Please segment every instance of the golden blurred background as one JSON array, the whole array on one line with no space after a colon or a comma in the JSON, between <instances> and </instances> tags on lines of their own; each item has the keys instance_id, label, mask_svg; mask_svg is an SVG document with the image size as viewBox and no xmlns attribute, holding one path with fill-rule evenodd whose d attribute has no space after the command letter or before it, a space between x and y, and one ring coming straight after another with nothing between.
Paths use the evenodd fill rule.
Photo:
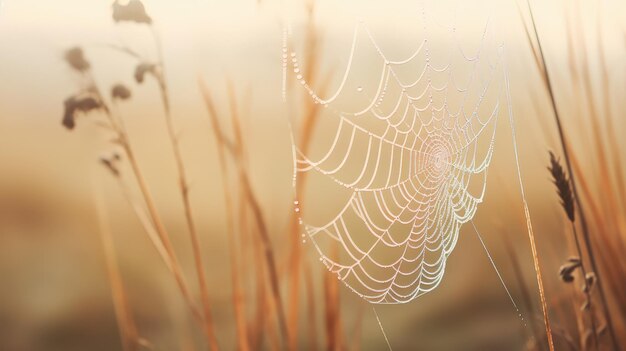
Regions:
<instances>
[{"instance_id":1,"label":"golden blurred background","mask_svg":"<svg viewBox=\"0 0 626 351\"><path fill-rule=\"evenodd\" d=\"M407 1L144 0L144 6L154 22L149 25L112 20L112 0L0 0L0 298L0 350L206 350L206 325L213 325L220 349L286 349L379 350L388 348L376 318L367 304L340 284L331 283L311 246L302 245L300 288L293 288L293 229L292 152L289 121L298 129L310 114L318 113L290 82L293 110L286 109L281 97L281 41L285 22L292 24L294 49L304 54L311 78L331 91L340 83L356 22L363 21L390 56L406 57L421 36L421 3ZM626 348L626 259L626 218L624 118L626 79L626 4L619 1L552 1L530 2L557 106L564 127L590 229L592 249L597 257L615 338ZM484 201L474 219L526 322L521 322L472 228L464 226L439 288L405 305L381 305L376 310L393 350L548 350L546 335L516 171L509 122L501 117ZM585 299L580 275L570 284L559 277L559 269L576 251L571 229L548 170L550 150L563 154L527 4L522 1L424 1L432 21L458 24L460 46L474 48L489 17L493 23L494 43L504 43L511 84L521 164L557 350L615 350L597 289L592 290L593 313L579 308ZM132 48L139 56L159 60L159 42L173 120L188 181L191 212L197 228L210 299L212 323L192 315L176 281L145 232L159 225L138 219L132 205L139 203L143 214L150 212L121 145L111 143L111 132L92 122L103 117L80 116L73 131L63 128L64 100L85 85L84 77L65 62L65 50L78 45L83 50L96 84L106 93L117 82L129 87L133 97L116 105L114 113L122 116L139 166L168 233L194 303L201 305L201 293L178 180L176 159L169 137L157 79L135 82L136 59L118 48ZM263 257L263 231L268 234L288 325L283 335L272 295L272 265ZM118 179L98 161L114 152L122 153L119 169L134 203L121 191ZM372 55L361 55L358 68L360 85L369 86L378 80ZM208 111L198 80L204 82L216 112ZM433 34L428 40L446 50L443 38ZM341 204L332 191L316 194ZM113 251L105 251L107 241L107 232L114 241ZM121 273L121 287L115 283L115 272ZM599 331L588 331L593 318ZM313 214L327 209L308 207ZM591 334L600 339L595 346Z\"/></svg>"}]
</instances>

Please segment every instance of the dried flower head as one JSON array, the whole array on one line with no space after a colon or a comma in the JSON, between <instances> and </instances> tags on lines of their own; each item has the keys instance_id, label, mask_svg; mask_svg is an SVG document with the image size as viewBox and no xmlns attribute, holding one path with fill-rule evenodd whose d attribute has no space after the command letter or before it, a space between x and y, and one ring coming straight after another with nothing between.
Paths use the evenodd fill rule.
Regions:
<instances>
[{"instance_id":1,"label":"dried flower head","mask_svg":"<svg viewBox=\"0 0 626 351\"><path fill-rule=\"evenodd\" d=\"M575 221L574 201L569 179L559 161L550 150L550 165L548 168L552 175L553 181L557 188L558 194L561 200L561 204L568 217L571 222Z\"/></svg>"},{"instance_id":2,"label":"dried flower head","mask_svg":"<svg viewBox=\"0 0 626 351\"><path fill-rule=\"evenodd\" d=\"M594 286L595 285L596 277L594 272L588 272L585 277L585 284L583 284L582 289L582 291L586 293L591 291L591 290Z\"/></svg>"},{"instance_id":3,"label":"dried flower head","mask_svg":"<svg viewBox=\"0 0 626 351\"><path fill-rule=\"evenodd\" d=\"M64 57L68 64L73 68L80 72L84 72L90 69L90 63L86 59L83 52L82 48L78 47L74 47L66 51Z\"/></svg>"},{"instance_id":4,"label":"dried flower head","mask_svg":"<svg viewBox=\"0 0 626 351\"><path fill-rule=\"evenodd\" d=\"M65 108L64 115L62 123L66 128L72 130L75 126L76 113L78 112L87 113L93 110L98 109L103 107L100 101L91 96L83 97L72 96L65 100L64 104Z\"/></svg>"},{"instance_id":5,"label":"dried flower head","mask_svg":"<svg viewBox=\"0 0 626 351\"><path fill-rule=\"evenodd\" d=\"M118 167L117 166L120 160L121 160L121 156L116 152L111 153L113 154L108 155L104 155L99 158L101 164L111 172L116 177L120 175L120 172Z\"/></svg>"},{"instance_id":6,"label":"dried flower head","mask_svg":"<svg viewBox=\"0 0 626 351\"><path fill-rule=\"evenodd\" d=\"M113 10L113 18L115 22L123 22L125 21L130 22L141 23L150 25L152 21L151 17L147 13L143 4L140 0L131 0L125 5L122 4L117 0L112 4Z\"/></svg>"},{"instance_id":7,"label":"dried flower head","mask_svg":"<svg viewBox=\"0 0 626 351\"><path fill-rule=\"evenodd\" d=\"M577 268L581 267L581 262L580 258L576 257L570 257L567 262L560 267L559 271L559 275L563 281L569 283L573 281L574 279L573 273Z\"/></svg>"},{"instance_id":8,"label":"dried flower head","mask_svg":"<svg viewBox=\"0 0 626 351\"><path fill-rule=\"evenodd\" d=\"M129 99L131 96L131 91L125 85L121 84L117 84L112 87L111 91L111 95L114 100L116 99L125 100Z\"/></svg>"},{"instance_id":9,"label":"dried flower head","mask_svg":"<svg viewBox=\"0 0 626 351\"><path fill-rule=\"evenodd\" d=\"M151 74L156 75L156 66L155 64L147 63L141 63L136 67L134 75L135 79L138 83L143 83L146 74Z\"/></svg>"}]
</instances>

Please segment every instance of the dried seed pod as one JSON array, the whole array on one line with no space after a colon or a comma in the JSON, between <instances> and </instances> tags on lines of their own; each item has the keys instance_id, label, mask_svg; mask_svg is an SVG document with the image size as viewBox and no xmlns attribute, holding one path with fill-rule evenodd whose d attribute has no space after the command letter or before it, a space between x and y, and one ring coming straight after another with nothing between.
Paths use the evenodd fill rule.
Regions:
<instances>
[{"instance_id":1,"label":"dried seed pod","mask_svg":"<svg viewBox=\"0 0 626 351\"><path fill-rule=\"evenodd\" d=\"M111 91L111 95L113 99L128 100L131 96L131 91L125 85L121 84L117 84L112 87Z\"/></svg>"},{"instance_id":2,"label":"dried seed pod","mask_svg":"<svg viewBox=\"0 0 626 351\"><path fill-rule=\"evenodd\" d=\"M65 52L64 58L67 63L74 69L82 73L90 69L90 63L86 59L83 52L82 48L78 47L73 47Z\"/></svg>"},{"instance_id":3,"label":"dried seed pod","mask_svg":"<svg viewBox=\"0 0 626 351\"><path fill-rule=\"evenodd\" d=\"M143 83L146 74L149 74L156 75L156 65L148 63L141 63L136 67L134 75L135 80L139 83Z\"/></svg>"},{"instance_id":4,"label":"dried seed pod","mask_svg":"<svg viewBox=\"0 0 626 351\"><path fill-rule=\"evenodd\" d=\"M568 262L562 265L559 270L559 274L561 278L564 282L571 283L574 279L573 272L578 268L581 266L580 260L572 262L571 258Z\"/></svg>"},{"instance_id":5,"label":"dried seed pod","mask_svg":"<svg viewBox=\"0 0 626 351\"><path fill-rule=\"evenodd\" d=\"M583 290L585 292L591 291L590 290L594 287L596 279L596 276L594 272L588 272L585 277L585 284Z\"/></svg>"},{"instance_id":6,"label":"dried seed pod","mask_svg":"<svg viewBox=\"0 0 626 351\"><path fill-rule=\"evenodd\" d=\"M75 127L75 119L73 105L70 100L66 100L65 102L65 106L64 115L62 121L62 125L68 129L71 130Z\"/></svg>"},{"instance_id":7,"label":"dried seed pod","mask_svg":"<svg viewBox=\"0 0 626 351\"><path fill-rule=\"evenodd\" d=\"M594 272L588 272L586 275L587 283L588 285L593 286L596 280L596 276Z\"/></svg>"},{"instance_id":8,"label":"dried seed pod","mask_svg":"<svg viewBox=\"0 0 626 351\"><path fill-rule=\"evenodd\" d=\"M120 157L118 153L114 153L110 155L104 155L99 158L100 163L102 164L116 177L120 175L119 169L118 169L117 165L121 157Z\"/></svg>"},{"instance_id":9,"label":"dried seed pod","mask_svg":"<svg viewBox=\"0 0 626 351\"><path fill-rule=\"evenodd\" d=\"M150 25L152 21L151 17L147 13L143 4L140 0L131 0L125 5L122 4L117 0L112 4L113 10L113 18L115 22L133 22L142 24L146 24Z\"/></svg>"},{"instance_id":10,"label":"dried seed pod","mask_svg":"<svg viewBox=\"0 0 626 351\"><path fill-rule=\"evenodd\" d=\"M574 263L581 263L581 259L579 257L575 256L572 256L568 258L568 261Z\"/></svg>"},{"instance_id":11,"label":"dried seed pod","mask_svg":"<svg viewBox=\"0 0 626 351\"><path fill-rule=\"evenodd\" d=\"M91 96L83 97L72 96L64 101L64 105L65 109L62 124L68 129L72 130L75 126L76 113L78 112L87 113L93 110L102 108L103 107L100 101Z\"/></svg>"}]
</instances>

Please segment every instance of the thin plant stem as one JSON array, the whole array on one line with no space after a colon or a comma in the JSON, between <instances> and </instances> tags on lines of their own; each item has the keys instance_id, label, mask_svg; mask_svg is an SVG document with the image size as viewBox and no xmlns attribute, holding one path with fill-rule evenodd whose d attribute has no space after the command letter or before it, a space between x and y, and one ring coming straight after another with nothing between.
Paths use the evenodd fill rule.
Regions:
<instances>
[{"instance_id":1,"label":"thin plant stem","mask_svg":"<svg viewBox=\"0 0 626 351\"><path fill-rule=\"evenodd\" d=\"M317 328L317 320L315 312L317 308L315 301L314 287L315 287L311 270L311 266L307 265L304 268L305 286L307 292L308 318L308 327L309 349L311 351L318 351Z\"/></svg>"},{"instance_id":2,"label":"thin plant stem","mask_svg":"<svg viewBox=\"0 0 626 351\"><path fill-rule=\"evenodd\" d=\"M522 328L524 332L527 332L534 341L537 346L539 351L543 351L545 349L538 342L541 330L540 326L537 326L535 319L531 316L533 315L534 305L532 301L531 294L526 283L525 284L523 272L520 266L519 260L508 235L506 234L501 236L504 243L504 246L510 262L519 287L521 291L521 296L529 316L527 319L530 326L530 333L527 328Z\"/></svg>"},{"instance_id":3,"label":"thin plant stem","mask_svg":"<svg viewBox=\"0 0 626 351\"><path fill-rule=\"evenodd\" d=\"M112 235L108 223L107 214L105 209L100 191L96 190L94 181L94 197L97 213L99 228L99 233L101 238L107 272L111 286L112 297L115 313L124 351L138 351L138 346L139 334L129 305L126 291L118 265Z\"/></svg>"},{"instance_id":4,"label":"thin plant stem","mask_svg":"<svg viewBox=\"0 0 626 351\"><path fill-rule=\"evenodd\" d=\"M280 292L278 271L269 233L262 211L261 207L251 186L249 177L242 163L242 157L243 139L241 133L236 101L232 86L229 83L229 100L235 137L235 141L229 144L219 125L217 117L217 112L204 82L200 79L199 83L200 87L216 138L223 147L222 151L228 149L232 154L236 161L238 178L245 199L250 207L255 224L257 228L262 248L263 255L268 271L272 298L276 310L279 328L283 340L286 340L288 331Z\"/></svg>"},{"instance_id":5,"label":"thin plant stem","mask_svg":"<svg viewBox=\"0 0 626 351\"><path fill-rule=\"evenodd\" d=\"M538 252L528 204L526 198L522 179L516 135L511 100L508 72L505 66L504 71L504 76L506 87L506 94L508 102L508 113L514 152L516 168L523 205L524 215L526 222L527 232L530 244L535 272L536 279L538 287L541 305L547 340L550 351L554 351L553 339L546 298Z\"/></svg>"},{"instance_id":6,"label":"thin plant stem","mask_svg":"<svg viewBox=\"0 0 626 351\"><path fill-rule=\"evenodd\" d=\"M597 285L599 293L603 302L602 306L610 336L615 350L620 350L620 346L615 334L611 315L608 306L608 301L605 294L601 277L596 261L593 247L590 239L590 235L583 205L578 194L576 183L576 177L572 169L566 138L556 103L552 84L546 63L545 58L536 25L531 5L529 0L527 0L527 3L540 57L542 64L543 75L545 76L545 82L548 92L559 135L564 157L570 178L575 201L578 208L583 237L589 256L592 269L595 273L597 278Z\"/></svg>"},{"instance_id":7,"label":"thin plant stem","mask_svg":"<svg viewBox=\"0 0 626 351\"><path fill-rule=\"evenodd\" d=\"M228 165L226 161L226 156L227 146L231 145L223 134L217 118L217 114L208 90L203 81L199 79L198 83L207 108L210 121L217 148L222 179L224 198L226 210L227 233L231 258L231 278L233 286L233 301L235 312L236 330L239 342L239 348L244 351L250 348L246 330L245 312L241 306L241 288L238 265L238 257L236 248L234 224L235 222L233 213L234 209L230 189L228 178Z\"/></svg>"},{"instance_id":8,"label":"thin plant stem","mask_svg":"<svg viewBox=\"0 0 626 351\"><path fill-rule=\"evenodd\" d=\"M176 282L183 297L195 318L201 317L192 299L179 262L167 231L156 208L155 202L152 196L129 141L128 136L120 123L120 119L115 117L109 107L104 105L105 114L118 138L117 142L121 145L127 157L132 170L139 187L154 227L167 254L171 263L171 269ZM105 100L92 75L90 73L87 78L91 81L94 93L103 104Z\"/></svg>"},{"instance_id":9,"label":"thin plant stem","mask_svg":"<svg viewBox=\"0 0 626 351\"><path fill-rule=\"evenodd\" d=\"M251 185L249 176L245 169L241 161L243 142L237 109L237 105L234 92L232 87L229 83L229 98L231 111L233 122L233 126L237 148L238 168L238 174L243 193L250 207L261 241L266 262L269 269L270 286L277 311L279 326L283 339L286 340L288 335L288 330L282 301L280 293L278 270L267 226L263 216L262 209L254 192Z\"/></svg>"},{"instance_id":10,"label":"thin plant stem","mask_svg":"<svg viewBox=\"0 0 626 351\"><path fill-rule=\"evenodd\" d=\"M291 215L290 222L291 237L290 250L291 255L290 259L289 278L289 299L288 303L289 331L288 350L293 351L297 350L297 345L299 322L300 293L303 267L307 265L306 261L302 262L302 247L300 235L300 226L298 222L299 215L294 211ZM319 69L319 38L316 27L314 15L315 7L315 0L308 0L306 4L307 19L306 24L306 37L305 41L306 47L305 51L307 65L304 69L303 76L309 84L313 84L317 79L317 73ZM305 153L309 145L315 125L319 116L319 105L313 104L310 100L306 100L302 129L300 133L300 147ZM301 190L304 189L305 177L301 177L296 184L295 195L301 197L303 193ZM302 198L297 198L300 204L300 209L302 212L303 203Z\"/></svg>"},{"instance_id":11,"label":"thin plant stem","mask_svg":"<svg viewBox=\"0 0 626 351\"><path fill-rule=\"evenodd\" d=\"M178 176L178 183L183 203L183 207L190 237L193 252L195 268L200 289L204 323L204 329L210 346L212 350L219 350L217 338L214 330L208 285L202 257L201 246L193 216L189 195L189 186L180 148L179 138L176 134L172 116L169 96L165 72L161 41L155 28L151 26L152 32L157 49L160 72L155 75L157 79L164 110L167 130L169 139L173 150Z\"/></svg>"},{"instance_id":12,"label":"thin plant stem","mask_svg":"<svg viewBox=\"0 0 626 351\"><path fill-rule=\"evenodd\" d=\"M590 322L592 329L592 335L594 343L596 350L600 350L596 324L594 313L593 304L591 296L591 288L588 283L587 278L587 272L584 261L582 248L580 242L576 228L574 222L571 222L572 227L572 231L577 251L580 261L580 266L583 278L584 292L586 300L586 304L585 308L589 311Z\"/></svg>"}]
</instances>

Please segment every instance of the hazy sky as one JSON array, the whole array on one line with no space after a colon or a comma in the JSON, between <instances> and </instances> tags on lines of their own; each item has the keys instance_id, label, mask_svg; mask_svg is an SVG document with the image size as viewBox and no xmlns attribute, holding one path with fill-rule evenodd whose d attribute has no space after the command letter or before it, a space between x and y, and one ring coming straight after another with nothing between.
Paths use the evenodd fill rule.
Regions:
<instances>
[{"instance_id":1,"label":"hazy sky","mask_svg":"<svg viewBox=\"0 0 626 351\"><path fill-rule=\"evenodd\" d=\"M0 16L0 141L7 151L20 145L41 162L49 162L50 151L25 141L43 135L62 145L68 142L66 133L59 126L63 100L77 89L78 79L62 60L63 50L75 45L83 46L100 83L105 87L117 82L132 84L136 99L126 108L143 118L162 113L154 103L154 86L141 89L133 84L132 75L135 62L106 48L107 44L125 44L152 58L155 52L150 31L145 27L131 24L115 25L111 19L110 0L3 0ZM146 0L145 4L163 40L168 78L172 88L173 108L183 128L204 122L204 112L195 81L200 75L208 81L219 103L225 101L223 88L227 80L233 80L240 91L249 88L254 96L255 115L250 128L286 128L280 106L281 78L280 58L282 28L285 23L292 23L296 48L304 42L302 25L306 1L252 0ZM625 44L626 2L615 0L598 2L580 1L580 8L574 5L577 1L532 1L549 68L557 80L566 79L557 93L557 98L570 98L565 15L582 26L594 80L599 76L597 41L599 27L612 80L611 99L620 103L618 96L625 88ZM473 47L489 15L498 41L504 41L508 52L516 112L527 118L538 106L545 109L547 101L524 32L517 8L512 0L491 1L426 1L427 17L433 30L457 23L459 45ZM363 20L387 53L401 57L414 50L416 39L424 35L420 3L415 1L341 1L321 0L316 2L315 21L321 37L322 69L342 72L348 55L353 31L358 21ZM525 135L539 135L541 124L525 119L521 123L529 132ZM522 11L528 20L527 8L520 2ZM431 41L437 44L439 37L431 33ZM163 126L150 124L148 128L159 130ZM574 107L564 103L564 112ZM6 152L3 157L18 157ZM289 142L285 134L284 140L270 142ZM363 55L364 62L373 58ZM583 49L577 39L579 53ZM334 82L340 81L337 73Z\"/></svg>"}]
</instances>

